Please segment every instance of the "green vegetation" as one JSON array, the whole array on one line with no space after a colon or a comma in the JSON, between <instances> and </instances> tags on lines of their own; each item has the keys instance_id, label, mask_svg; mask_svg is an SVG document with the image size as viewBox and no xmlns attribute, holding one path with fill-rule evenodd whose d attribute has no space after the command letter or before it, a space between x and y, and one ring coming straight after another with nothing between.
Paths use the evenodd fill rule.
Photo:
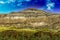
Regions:
<instances>
[{"instance_id":1,"label":"green vegetation","mask_svg":"<svg viewBox=\"0 0 60 40\"><path fill-rule=\"evenodd\" d=\"M8 27L0 27L0 40L60 40L60 30L54 29L49 29L45 28L41 29L31 29L25 28L27 29L23 28L25 29L20 29Z\"/></svg>"}]
</instances>

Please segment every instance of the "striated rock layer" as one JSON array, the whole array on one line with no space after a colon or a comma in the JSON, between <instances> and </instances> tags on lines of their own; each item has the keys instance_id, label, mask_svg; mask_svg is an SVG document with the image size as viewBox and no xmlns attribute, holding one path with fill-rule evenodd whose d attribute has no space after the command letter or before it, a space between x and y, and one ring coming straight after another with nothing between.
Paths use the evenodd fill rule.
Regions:
<instances>
[{"instance_id":1,"label":"striated rock layer","mask_svg":"<svg viewBox=\"0 0 60 40\"><path fill-rule=\"evenodd\" d=\"M0 26L9 26L23 28L60 28L60 14L47 13L47 12L41 10L31 9L26 9L26 10L19 12L13 12L9 14L0 14Z\"/></svg>"}]
</instances>

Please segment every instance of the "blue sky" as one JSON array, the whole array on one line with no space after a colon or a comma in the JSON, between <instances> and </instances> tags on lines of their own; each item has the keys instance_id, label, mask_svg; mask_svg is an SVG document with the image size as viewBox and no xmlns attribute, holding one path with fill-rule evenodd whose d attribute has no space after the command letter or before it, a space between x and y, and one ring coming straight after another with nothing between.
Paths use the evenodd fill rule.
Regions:
<instances>
[{"instance_id":1,"label":"blue sky","mask_svg":"<svg viewBox=\"0 0 60 40\"><path fill-rule=\"evenodd\" d=\"M40 10L44 10L48 12L59 13L60 13L60 0L0 0L0 14L3 13L3 14L12 12L16 12L21 11L28 8L35 8Z\"/></svg>"}]
</instances>

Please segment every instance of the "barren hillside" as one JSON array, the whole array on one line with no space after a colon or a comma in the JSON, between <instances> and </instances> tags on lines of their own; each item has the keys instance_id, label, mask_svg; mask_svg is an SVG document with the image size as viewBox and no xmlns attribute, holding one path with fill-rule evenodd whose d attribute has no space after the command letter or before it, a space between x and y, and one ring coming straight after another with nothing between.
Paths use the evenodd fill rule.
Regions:
<instances>
[{"instance_id":1,"label":"barren hillside","mask_svg":"<svg viewBox=\"0 0 60 40\"><path fill-rule=\"evenodd\" d=\"M44 11L40 10L32 9L28 9L20 12L13 12L9 14L1 14L0 17L0 26L7 26L20 27L27 28L25 27L30 28L60 28L60 13L59 15L57 14L48 13Z\"/></svg>"}]
</instances>

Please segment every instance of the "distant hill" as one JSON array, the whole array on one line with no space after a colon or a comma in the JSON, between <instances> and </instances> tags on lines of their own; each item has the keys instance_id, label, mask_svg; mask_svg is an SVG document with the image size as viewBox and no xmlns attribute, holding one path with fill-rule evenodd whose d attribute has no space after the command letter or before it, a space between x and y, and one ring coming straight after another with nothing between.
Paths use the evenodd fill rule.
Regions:
<instances>
[{"instance_id":1,"label":"distant hill","mask_svg":"<svg viewBox=\"0 0 60 40\"><path fill-rule=\"evenodd\" d=\"M20 12L13 12L9 14L13 15L11 14L17 15L15 14L22 16L20 15L25 16L23 15L28 16L43 16L50 15L54 15L52 13L48 13L42 10L32 9L27 9L25 10L24 10Z\"/></svg>"},{"instance_id":2,"label":"distant hill","mask_svg":"<svg viewBox=\"0 0 60 40\"><path fill-rule=\"evenodd\" d=\"M29 17L34 16L34 17L37 16L45 16L52 15L56 15L52 13L48 13L42 10L33 9L31 8L32 9L27 9L20 12L12 12L9 14L0 14L0 16L4 17L7 16L11 16L9 17L14 16L27 16L25 17L31 16Z\"/></svg>"},{"instance_id":3,"label":"distant hill","mask_svg":"<svg viewBox=\"0 0 60 40\"><path fill-rule=\"evenodd\" d=\"M60 14L47 13L47 12L41 10L33 9L28 9L24 10L20 12L13 12L9 14L1 14L0 17L0 26L8 26L19 27L22 28L20 27L29 28L54 28L52 29L56 28L60 28Z\"/></svg>"}]
</instances>

